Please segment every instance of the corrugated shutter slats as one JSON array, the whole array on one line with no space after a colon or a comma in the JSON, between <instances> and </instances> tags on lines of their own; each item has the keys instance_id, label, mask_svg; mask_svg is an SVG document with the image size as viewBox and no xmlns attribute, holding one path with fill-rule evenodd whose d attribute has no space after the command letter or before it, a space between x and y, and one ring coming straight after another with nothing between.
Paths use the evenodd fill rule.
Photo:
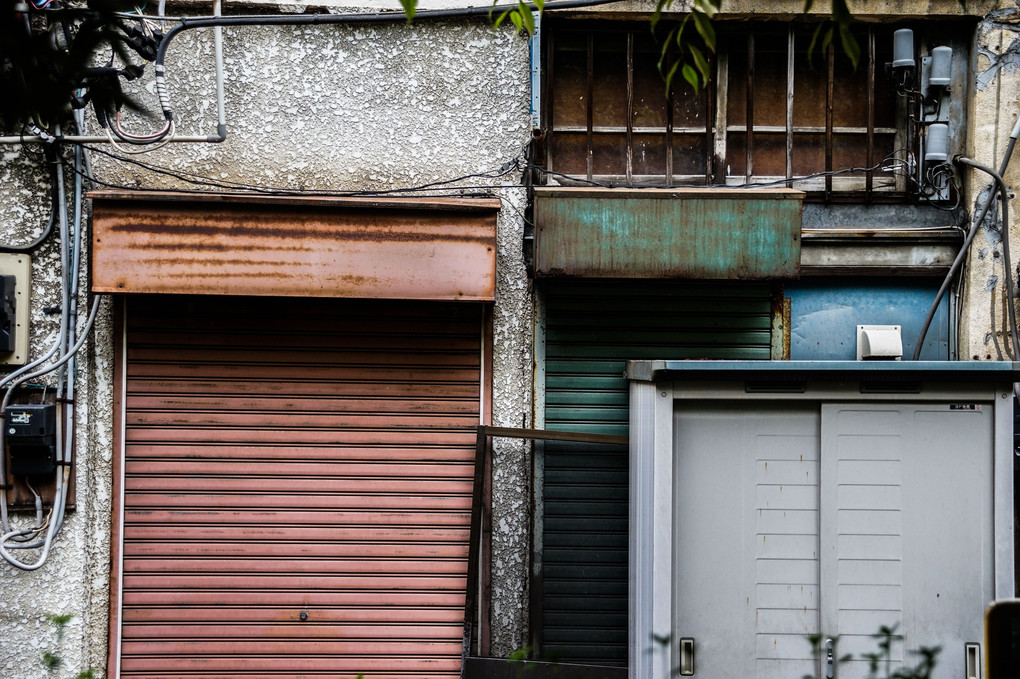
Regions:
<instances>
[{"instance_id":1,"label":"corrugated shutter slats","mask_svg":"<svg viewBox=\"0 0 1020 679\"><path fill-rule=\"evenodd\" d=\"M771 287L767 284L646 280L610 281L586 280L551 280L546 289L546 340L545 420L548 429L622 435L628 434L628 386L624 373L628 359L769 359L771 343ZM627 622L628 460L626 447L544 443L543 514L542 656L549 659L596 664L627 664Z\"/></svg>"},{"instance_id":2,"label":"corrugated shutter slats","mask_svg":"<svg viewBox=\"0 0 1020 679\"><path fill-rule=\"evenodd\" d=\"M475 435L480 413L481 310L478 305L363 301L171 298L129 298L127 306L127 377L122 649L123 677L372 677L459 677Z\"/></svg>"}]
</instances>

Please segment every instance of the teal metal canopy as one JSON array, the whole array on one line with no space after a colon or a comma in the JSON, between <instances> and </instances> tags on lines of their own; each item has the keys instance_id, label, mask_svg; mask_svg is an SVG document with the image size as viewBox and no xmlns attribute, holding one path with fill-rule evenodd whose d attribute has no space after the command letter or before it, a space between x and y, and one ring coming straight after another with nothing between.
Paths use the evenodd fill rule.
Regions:
<instances>
[{"instance_id":1,"label":"teal metal canopy","mask_svg":"<svg viewBox=\"0 0 1020 679\"><path fill-rule=\"evenodd\" d=\"M618 278L761 279L792 278L799 276L802 192L786 189L762 190L716 189L603 189L546 187L535 189L535 271L538 276L561 276Z\"/></svg>"}]
</instances>

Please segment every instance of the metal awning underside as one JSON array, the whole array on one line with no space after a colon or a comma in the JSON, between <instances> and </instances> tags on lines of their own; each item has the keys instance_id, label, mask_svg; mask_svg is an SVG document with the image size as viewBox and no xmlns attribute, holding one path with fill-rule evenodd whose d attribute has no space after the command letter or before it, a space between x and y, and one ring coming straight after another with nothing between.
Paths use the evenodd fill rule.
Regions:
<instances>
[{"instance_id":1,"label":"metal awning underside","mask_svg":"<svg viewBox=\"0 0 1020 679\"><path fill-rule=\"evenodd\" d=\"M448 199L316 197L277 197L223 194L105 191L93 193L93 292L108 293L198 294L492 301L495 291L496 218L501 202L492 198Z\"/></svg>"},{"instance_id":2,"label":"metal awning underside","mask_svg":"<svg viewBox=\"0 0 1020 679\"><path fill-rule=\"evenodd\" d=\"M640 360L628 362L627 375L631 380L652 381L662 379L691 380L756 378L777 378L829 380L847 376L860 377L864 375L882 379L935 379L942 381L994 382L998 383L1020 381L1020 362L990 361L731 361Z\"/></svg>"}]
</instances>

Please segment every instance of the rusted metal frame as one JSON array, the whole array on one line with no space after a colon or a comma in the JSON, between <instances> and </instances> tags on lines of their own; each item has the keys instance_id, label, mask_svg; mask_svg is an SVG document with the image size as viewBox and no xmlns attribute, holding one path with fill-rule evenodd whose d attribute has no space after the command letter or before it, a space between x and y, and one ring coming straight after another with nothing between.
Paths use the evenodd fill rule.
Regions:
<instances>
[{"instance_id":1,"label":"rusted metal frame","mask_svg":"<svg viewBox=\"0 0 1020 679\"><path fill-rule=\"evenodd\" d=\"M481 329L481 345L483 353L481 364L483 371L480 382L481 396L480 420L479 425L486 425L491 422L492 404L492 384L494 345L493 341L494 309L492 304L483 305ZM491 536L490 516L488 512L491 495L491 456L486 456L485 461L486 467L483 471L482 513L483 541L481 547L481 593L480 610L491 610L491 551L489 543ZM479 639L481 652L488 655L491 637L491 620L489 615L480 616Z\"/></svg>"},{"instance_id":2,"label":"rusted metal frame","mask_svg":"<svg viewBox=\"0 0 1020 679\"><path fill-rule=\"evenodd\" d=\"M876 50L874 30L869 27L867 37L868 41L867 102L867 120L866 165L869 169L866 173L866 183L865 190L868 202L872 201L874 171L870 169L875 165L874 151L875 83L875 72Z\"/></svg>"},{"instance_id":3,"label":"rusted metal frame","mask_svg":"<svg viewBox=\"0 0 1020 679\"><path fill-rule=\"evenodd\" d=\"M825 199L830 201L832 192L832 177L831 172L833 168L833 130L834 108L834 73L835 53L834 42L830 42L827 55L827 71L828 75L826 89L825 159Z\"/></svg>"},{"instance_id":4,"label":"rusted metal frame","mask_svg":"<svg viewBox=\"0 0 1020 679\"><path fill-rule=\"evenodd\" d=\"M711 178L713 174L712 163L713 155L713 137L712 122L714 119L714 109L713 104L716 91L720 88L714 80L710 78L703 91L702 97L703 105L705 112L705 126L704 130L705 138L705 153L704 155L706 184L711 182ZM721 89L725 90L725 84L722 84Z\"/></svg>"},{"instance_id":5,"label":"rusted metal frame","mask_svg":"<svg viewBox=\"0 0 1020 679\"><path fill-rule=\"evenodd\" d=\"M481 498L480 543L480 558L481 580L480 594L483 608L486 612L491 610L492 591L491 572L491 542L492 528L491 524L492 490L491 484L492 476L492 464L491 441L484 447L483 460ZM479 650L481 655L486 656L490 655L491 629L490 615L483 615L479 631Z\"/></svg>"},{"instance_id":6,"label":"rusted metal frame","mask_svg":"<svg viewBox=\"0 0 1020 679\"><path fill-rule=\"evenodd\" d=\"M555 171L555 155L552 151L555 132L554 113L551 82L555 76L554 63L554 55L556 46L555 31L543 31L542 37L545 41L543 52L546 71L540 79L541 95L541 118L545 150L545 167L550 173ZM546 184L551 174L546 174Z\"/></svg>"},{"instance_id":7,"label":"rusted metal frame","mask_svg":"<svg viewBox=\"0 0 1020 679\"><path fill-rule=\"evenodd\" d=\"M634 108L634 69L633 46L634 34L630 30L626 34L625 50L626 66L626 168L626 182L629 187L633 184L633 130Z\"/></svg>"},{"instance_id":8,"label":"rusted metal frame","mask_svg":"<svg viewBox=\"0 0 1020 679\"><path fill-rule=\"evenodd\" d=\"M126 444L124 411L127 379L126 342L125 332L126 322L126 298L114 295L114 369L112 405L113 411L113 443L112 468L113 486L110 552L109 620L107 661L108 675L112 679L120 679L121 622L123 579L123 500L124 448Z\"/></svg>"},{"instance_id":9,"label":"rusted metal frame","mask_svg":"<svg viewBox=\"0 0 1020 679\"><path fill-rule=\"evenodd\" d=\"M465 600L462 660L472 655L472 646L475 642L476 620L487 617L478 608L481 563L480 558L482 538L482 516L483 492L488 439L481 434L483 428L480 424L476 440L469 540L467 583ZM479 647L478 653L482 654Z\"/></svg>"},{"instance_id":10,"label":"rusted metal frame","mask_svg":"<svg viewBox=\"0 0 1020 679\"><path fill-rule=\"evenodd\" d=\"M706 121L709 137L709 147L707 152L711 154L711 161L708 166L710 184L725 184L728 174L726 165L728 134L728 123L727 119L728 101L729 74L728 67L729 59L727 51L723 51L718 54L716 73L718 86L717 91L718 100L714 118L710 118ZM709 124L708 120L712 121L714 128Z\"/></svg>"},{"instance_id":11,"label":"rusted metal frame","mask_svg":"<svg viewBox=\"0 0 1020 679\"><path fill-rule=\"evenodd\" d=\"M494 437L520 438L530 440L538 440L620 445L626 445L630 442L628 436L604 434L595 434L580 432L573 432L550 430L540 430L524 428L512 428L488 426L479 426L479 436Z\"/></svg>"},{"instance_id":12,"label":"rusted metal frame","mask_svg":"<svg viewBox=\"0 0 1020 679\"><path fill-rule=\"evenodd\" d=\"M675 142L674 137L674 118L675 96L674 88L670 86L666 99L666 185L671 186L673 182L673 176L674 172L673 168L674 146ZM673 52L671 45L667 49L667 63L671 63Z\"/></svg>"},{"instance_id":13,"label":"rusted metal frame","mask_svg":"<svg viewBox=\"0 0 1020 679\"><path fill-rule=\"evenodd\" d=\"M795 63L795 35L793 25L788 27L787 46L787 80L786 103L786 161L785 166L786 176L788 180L792 178L793 132L794 73ZM792 188L792 181L787 181L786 188Z\"/></svg>"},{"instance_id":14,"label":"rusted metal frame","mask_svg":"<svg viewBox=\"0 0 1020 679\"><path fill-rule=\"evenodd\" d=\"M586 60L586 116L587 138L586 169L586 179L591 182L593 178L593 128L594 106L593 101L594 79L594 32L587 32Z\"/></svg>"},{"instance_id":15,"label":"rusted metal frame","mask_svg":"<svg viewBox=\"0 0 1020 679\"><path fill-rule=\"evenodd\" d=\"M746 98L745 167L745 183L751 183L753 174L753 158L754 120L753 116L754 110L753 102L754 94L754 64L755 36L754 31L749 31L747 38L747 63Z\"/></svg>"},{"instance_id":16,"label":"rusted metal frame","mask_svg":"<svg viewBox=\"0 0 1020 679\"><path fill-rule=\"evenodd\" d=\"M630 439L626 436L487 426L479 425L477 429L475 451L475 473L473 482L471 515L462 656L463 661L470 656L477 630L479 655L486 656L490 650L482 635L488 624L481 622L476 627L475 616L479 611L479 594L484 602L486 598L486 575L481 572L488 561L486 553L490 548L491 524L491 438L498 437L620 445L627 445Z\"/></svg>"}]
</instances>

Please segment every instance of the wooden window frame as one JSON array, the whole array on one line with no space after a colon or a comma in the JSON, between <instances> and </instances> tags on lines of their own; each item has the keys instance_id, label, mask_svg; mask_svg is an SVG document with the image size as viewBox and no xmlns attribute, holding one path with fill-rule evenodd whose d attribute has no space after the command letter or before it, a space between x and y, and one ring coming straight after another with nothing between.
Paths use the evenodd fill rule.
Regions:
<instances>
[{"instance_id":1,"label":"wooden window frame","mask_svg":"<svg viewBox=\"0 0 1020 679\"><path fill-rule=\"evenodd\" d=\"M866 94L863 126L836 126L833 113L835 96L834 77L836 60L842 58L839 49L831 42L822 59L827 76L824 126L796 125L793 107L797 41L803 41L807 23L787 23L785 124L768 126L754 123L755 36L766 31L775 35L777 24L742 25L748 58L745 97L747 122L727 120L728 96L734 86L730 79L730 52L723 46L711 60L714 76L705 89L704 118L709 124L699 127L677 127L674 123L673 94L668 97L665 128L634 127L634 44L637 39L648 40L646 24L636 24L618 31L600 24L564 22L546 32L543 96L547 180L549 184L620 186L738 186L752 184L803 189L811 200L863 202L900 202L909 197L905 173L892 174L878 170L860 172L851 177L834 176L834 145L837 137L859 136L866 144L866 167L872 168L882 161L875 144L877 136L893 137L893 149L916 148L916 125L912 125L901 97L895 103L895 128L876 125L876 89L883 84L876 26L862 25L860 69L864 69ZM595 35L608 32L624 34L626 43L626 122L615 127L595 126L593 118L595 79ZM558 37L565 33L585 34L587 46L584 92L586 125L557 125L552 95ZM759 175L754 172L755 151L754 136L762 134L785 134L786 157L784 175ZM650 133L665 135L665 173L653 175L639 175L634 172L635 136ZM805 134L824 135L824 166L808 179L797 180L793 168L794 139ZM625 135L625 174L601 174L594 165L594 135L601 133ZM675 140L678 134L705 134L704 174L693 175L676 173L673 161ZM585 173L566 172L556 155L556 136L564 133L585 135ZM727 173L727 142L742 136L746 153L743 172Z\"/></svg>"}]
</instances>

